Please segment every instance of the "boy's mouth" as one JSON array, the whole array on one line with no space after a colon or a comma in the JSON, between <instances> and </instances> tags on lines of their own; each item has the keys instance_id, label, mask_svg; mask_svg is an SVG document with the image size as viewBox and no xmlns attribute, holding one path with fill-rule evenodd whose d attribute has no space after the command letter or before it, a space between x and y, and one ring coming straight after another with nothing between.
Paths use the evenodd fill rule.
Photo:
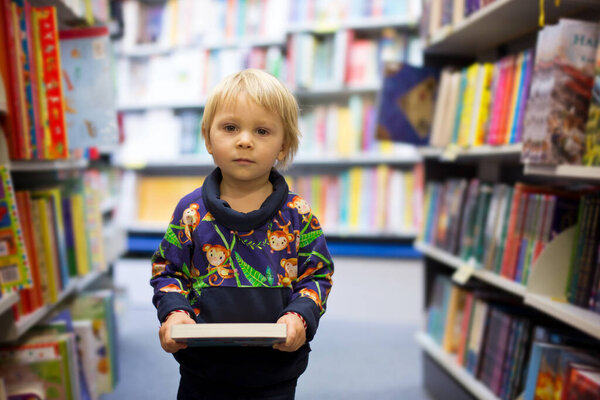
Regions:
<instances>
[{"instance_id":1,"label":"boy's mouth","mask_svg":"<svg viewBox=\"0 0 600 400\"><path fill-rule=\"evenodd\" d=\"M248 164L255 163L252 160L243 158L238 158L234 160L237 163Z\"/></svg>"}]
</instances>

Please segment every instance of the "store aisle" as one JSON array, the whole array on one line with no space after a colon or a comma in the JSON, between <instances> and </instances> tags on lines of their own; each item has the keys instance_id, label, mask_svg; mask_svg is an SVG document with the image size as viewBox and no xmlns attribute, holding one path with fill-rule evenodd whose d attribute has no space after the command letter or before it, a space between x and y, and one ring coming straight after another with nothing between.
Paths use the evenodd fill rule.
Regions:
<instances>
[{"instance_id":1,"label":"store aisle","mask_svg":"<svg viewBox=\"0 0 600 400\"><path fill-rule=\"evenodd\" d=\"M421 387L421 365L420 352L413 338L415 331L421 326L422 276L420 261L336 258L336 270L327 312L321 321L318 333L312 344L313 349L308 369L300 379L296 399L404 399L425 400L429 399ZM150 304L151 289L141 273L148 264L136 262L121 263L115 267L115 284L125 290L118 300L120 381L114 393L103 396L101 400L111 400L135 398L162 399L175 399L179 376L176 361L161 349L158 340L158 323L154 310Z\"/></svg>"}]
</instances>

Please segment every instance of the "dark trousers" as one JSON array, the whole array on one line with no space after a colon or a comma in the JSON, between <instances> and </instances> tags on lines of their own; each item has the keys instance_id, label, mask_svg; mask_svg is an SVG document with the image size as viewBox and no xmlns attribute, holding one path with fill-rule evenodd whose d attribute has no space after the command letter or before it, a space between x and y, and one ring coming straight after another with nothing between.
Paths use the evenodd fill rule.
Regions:
<instances>
[{"instance_id":1,"label":"dark trousers","mask_svg":"<svg viewBox=\"0 0 600 400\"><path fill-rule=\"evenodd\" d=\"M269 386L256 388L241 388L234 385L234 383L218 383L207 381L201 381L194 377L187 375L182 375L177 396L177 400L294 400L297 381L297 379L293 379Z\"/></svg>"}]
</instances>

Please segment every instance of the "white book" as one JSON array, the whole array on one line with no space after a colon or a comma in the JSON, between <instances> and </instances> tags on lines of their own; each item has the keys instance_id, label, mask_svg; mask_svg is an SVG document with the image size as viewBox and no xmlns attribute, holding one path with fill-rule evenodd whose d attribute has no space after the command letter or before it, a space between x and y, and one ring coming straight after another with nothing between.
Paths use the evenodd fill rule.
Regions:
<instances>
[{"instance_id":1,"label":"white book","mask_svg":"<svg viewBox=\"0 0 600 400\"><path fill-rule=\"evenodd\" d=\"M191 346L271 346L274 344L285 342L287 334L287 325L274 323L203 323L201 324L184 324L174 325L171 329L171 337L176 341L180 343L185 343Z\"/></svg>"}]
</instances>

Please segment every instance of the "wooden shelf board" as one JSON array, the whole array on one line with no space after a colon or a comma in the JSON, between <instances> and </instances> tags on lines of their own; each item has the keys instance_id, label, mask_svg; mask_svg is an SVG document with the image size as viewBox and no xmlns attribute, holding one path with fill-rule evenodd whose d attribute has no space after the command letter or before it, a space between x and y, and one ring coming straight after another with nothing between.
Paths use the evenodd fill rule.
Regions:
<instances>
[{"instance_id":1,"label":"wooden shelf board","mask_svg":"<svg viewBox=\"0 0 600 400\"><path fill-rule=\"evenodd\" d=\"M531 0L497 0L469 16L455 26L441 31L432 38L424 50L426 54L449 55L471 57L529 33L536 31L539 27L539 2ZM563 0L557 8L552 1L545 1L546 23L554 23L562 16L569 16L587 9L599 9L600 3L594 0Z\"/></svg>"},{"instance_id":2,"label":"wooden shelf board","mask_svg":"<svg viewBox=\"0 0 600 400\"><path fill-rule=\"evenodd\" d=\"M446 353L430 336L422 332L416 333L416 341L425 352L441 366L468 391L476 398L482 400L498 400L494 393L482 383L474 378L469 372L457 363L456 356Z\"/></svg>"},{"instance_id":3,"label":"wooden shelf board","mask_svg":"<svg viewBox=\"0 0 600 400\"><path fill-rule=\"evenodd\" d=\"M556 166L550 165L542 165L526 164L523 172L527 175L532 175L553 177L560 178L569 178L591 180L596 180L600 181L600 166L592 167L576 165L560 165Z\"/></svg>"},{"instance_id":4,"label":"wooden shelf board","mask_svg":"<svg viewBox=\"0 0 600 400\"><path fill-rule=\"evenodd\" d=\"M528 293L525 297L525 303L574 327L600 340L600 314L574 305L553 300L545 296Z\"/></svg>"}]
</instances>

